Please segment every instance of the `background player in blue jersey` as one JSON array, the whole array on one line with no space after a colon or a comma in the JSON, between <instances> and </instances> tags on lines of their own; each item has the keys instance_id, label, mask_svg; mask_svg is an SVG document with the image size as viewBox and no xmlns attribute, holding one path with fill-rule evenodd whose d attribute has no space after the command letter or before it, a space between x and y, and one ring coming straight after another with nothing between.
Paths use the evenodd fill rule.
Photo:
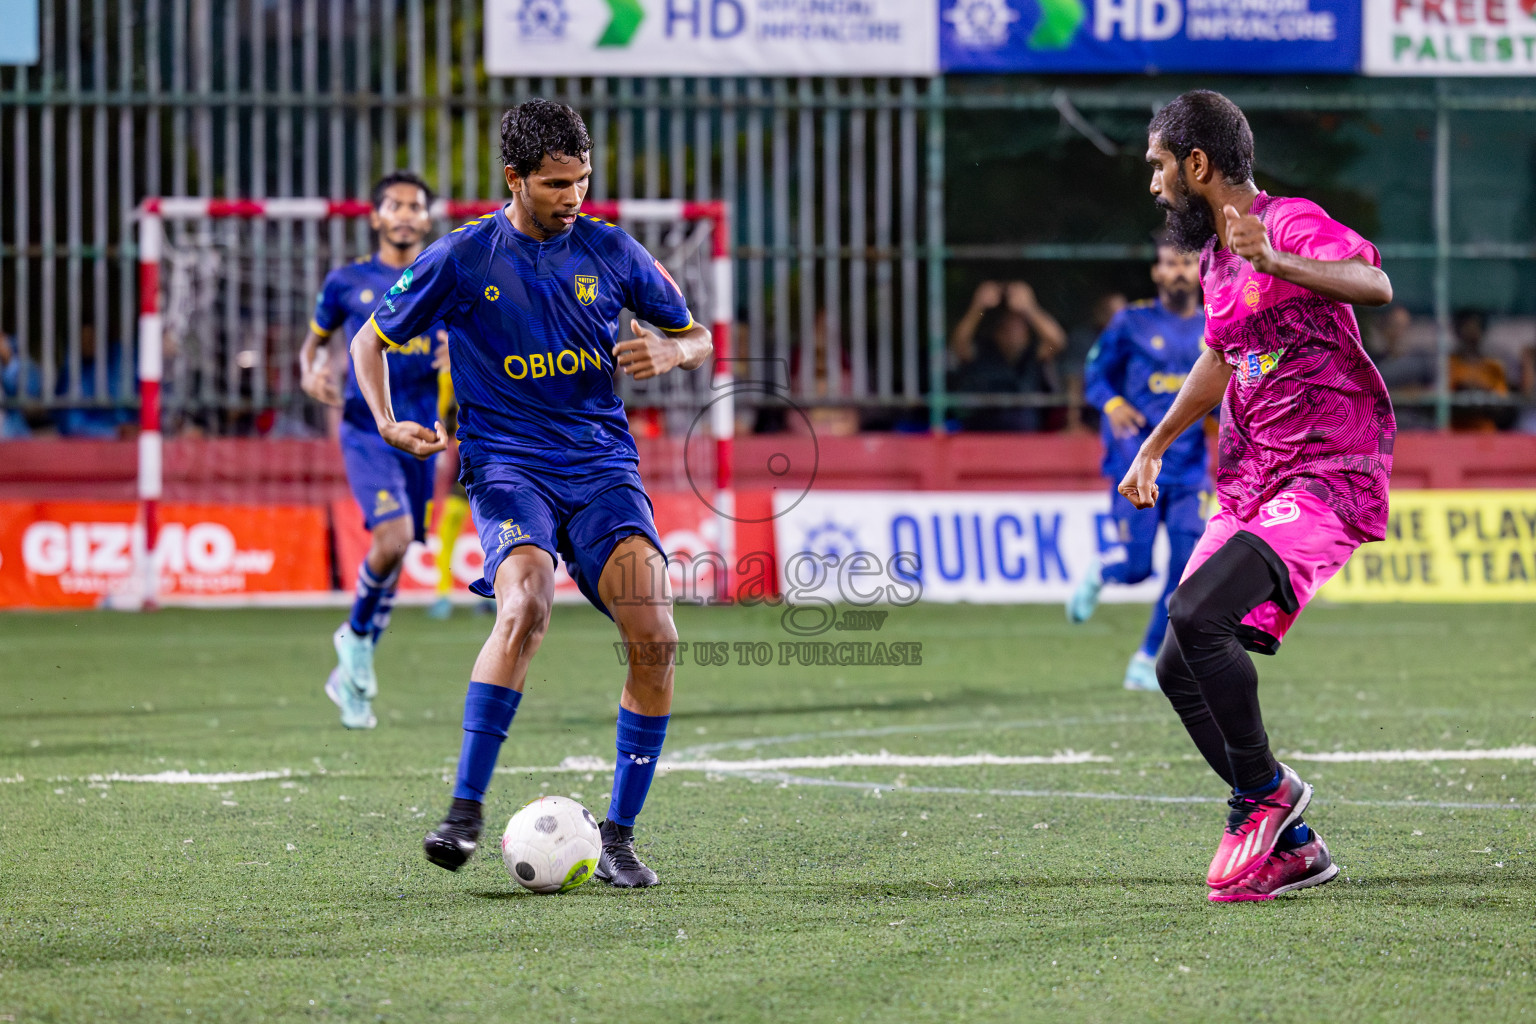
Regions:
<instances>
[{"instance_id":1,"label":"background player in blue jersey","mask_svg":"<svg viewBox=\"0 0 1536 1024\"><path fill-rule=\"evenodd\" d=\"M325 683L325 691L340 708L342 723L349 728L371 728L377 723L370 704L378 692L372 654L389 621L404 557L411 541L423 539L433 486L433 458L423 461L394 449L380 437L354 371L347 373L343 391L333 370L342 363L320 355L330 334L344 327L348 339L366 324L373 308L421 251L430 227L431 191L416 174L396 172L380 180L373 189L370 223L380 243L375 254L333 270L325 279L300 356L303 389L314 398L343 410L339 433L348 482L371 534L370 549L358 569L355 599L349 619L332 636L339 663ZM433 421L438 394L436 366L446 358L446 334L429 328L391 351L388 363L389 394L395 416L402 420Z\"/></svg>"},{"instance_id":2,"label":"background player in blue jersey","mask_svg":"<svg viewBox=\"0 0 1536 1024\"><path fill-rule=\"evenodd\" d=\"M1139 510L1115 489L1150 431L1165 414L1201 351L1205 319L1199 302L1199 255L1181 252L1162 239L1151 274L1158 291L1157 299L1133 304L1115 315L1088 356L1085 372L1085 399L1103 411L1101 427L1105 449L1102 471L1111 481L1111 514L1118 544L1107 550L1102 564L1094 561L1066 606L1070 622L1085 622L1094 612L1103 583L1137 584L1153 574L1152 551L1159 523L1166 527L1171 550L1165 586L1153 608L1144 641L1129 661L1124 679L1126 689L1157 691L1156 658L1168 625L1167 602L1204 527L1203 506L1211 490L1205 434L1198 423L1181 435L1165 455L1161 494L1154 508Z\"/></svg>"},{"instance_id":3,"label":"background player in blue jersey","mask_svg":"<svg viewBox=\"0 0 1536 1024\"><path fill-rule=\"evenodd\" d=\"M503 115L502 154L511 202L501 210L464 225L427 248L383 298L369 325L352 339L354 365L380 434L399 449L425 458L445 449L443 432L393 415L384 353L440 319L449 332L452 382L458 399L461 472L485 555L484 577L470 588L497 601L496 622L473 667L465 705L464 734L451 810L423 842L429 861L455 871L473 855L482 826L484 796L550 616L557 553L588 600L614 619L629 654L618 714L616 766L596 877L621 887L654 885L658 876L634 854L633 832L662 748L671 705L676 638L664 555L638 471L638 456L612 376L621 371L640 379L703 365L713 350L709 332L694 323L681 291L657 261L622 230L579 212L590 181L590 139L579 114L561 104L533 99ZM661 333L634 324L633 337L618 342L619 316L626 307Z\"/></svg>"}]
</instances>

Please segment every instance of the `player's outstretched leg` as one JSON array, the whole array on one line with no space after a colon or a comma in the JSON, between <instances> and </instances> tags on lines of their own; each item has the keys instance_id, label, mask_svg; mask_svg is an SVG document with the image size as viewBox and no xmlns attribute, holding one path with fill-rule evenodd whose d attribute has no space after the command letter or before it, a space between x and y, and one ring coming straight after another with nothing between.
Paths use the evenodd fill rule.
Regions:
<instances>
[{"instance_id":1,"label":"player's outstretched leg","mask_svg":"<svg viewBox=\"0 0 1536 1024\"><path fill-rule=\"evenodd\" d=\"M1224 743L1233 787L1228 821L1206 879L1214 889L1230 885L1251 875L1267 858L1283 832L1298 823L1313 790L1295 772L1274 760L1262 721L1257 696L1257 672L1237 633L1244 617L1276 591L1269 562L1245 538L1233 538L1220 547L1175 591L1169 602L1170 626L1183 660Z\"/></svg>"},{"instance_id":2,"label":"player's outstretched leg","mask_svg":"<svg viewBox=\"0 0 1536 1024\"><path fill-rule=\"evenodd\" d=\"M484 798L494 772L499 753L521 699L521 692L531 660L547 630L554 589L553 560L548 553L529 544L514 548L494 571L499 615L472 671L472 680L466 695L461 750L451 808L442 823L424 838L423 847L428 861L450 870L457 870L475 853L482 826Z\"/></svg>"},{"instance_id":3,"label":"player's outstretched leg","mask_svg":"<svg viewBox=\"0 0 1536 1024\"><path fill-rule=\"evenodd\" d=\"M1269 858L1249 877L1237 883L1211 891L1207 899L1213 902L1236 902L1269 900L1286 893L1324 884L1336 877L1339 870L1322 838L1315 830L1303 826L1292 831L1302 831L1306 837L1298 840L1289 834L1283 838Z\"/></svg>"},{"instance_id":4,"label":"player's outstretched leg","mask_svg":"<svg viewBox=\"0 0 1536 1024\"><path fill-rule=\"evenodd\" d=\"M343 724L349 728L373 728L376 723L370 703L377 696L378 686L374 665L374 652L380 637L389 623L403 559L412 538L412 521L409 515L402 515L374 524L369 552L359 565L354 602L349 619L335 631L332 638L338 664L326 682L325 692L339 707Z\"/></svg>"},{"instance_id":5,"label":"player's outstretched leg","mask_svg":"<svg viewBox=\"0 0 1536 1024\"><path fill-rule=\"evenodd\" d=\"M645 536L630 536L617 544L600 578L599 592L605 606L610 609L630 657L618 715L615 772L607 818L600 825L603 848L594 877L620 888L646 887L658 884L658 874L640 860L634 849L634 823L644 804L662 750L670 712L677 641L664 559Z\"/></svg>"}]
</instances>

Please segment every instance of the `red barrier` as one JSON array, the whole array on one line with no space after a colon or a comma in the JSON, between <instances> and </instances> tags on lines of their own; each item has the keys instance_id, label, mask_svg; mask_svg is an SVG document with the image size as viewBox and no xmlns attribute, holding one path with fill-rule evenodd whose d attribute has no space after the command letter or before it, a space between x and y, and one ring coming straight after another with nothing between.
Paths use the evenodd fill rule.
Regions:
<instances>
[{"instance_id":1,"label":"red barrier","mask_svg":"<svg viewBox=\"0 0 1536 1024\"><path fill-rule=\"evenodd\" d=\"M968 434L945 435L867 434L818 440L785 434L738 437L735 447L736 484L740 491L803 490L813 471L816 489L1034 491L1095 490L1105 485L1099 474L1100 446L1094 435ZM165 444L165 500L242 504L258 503L319 505L349 497L338 447L329 440L181 439ZM0 442L0 500L133 500L138 451L133 443L49 439ZM1536 436L1515 434L1460 435L1410 431L1397 437L1393 485L1401 489L1536 488ZM638 439L643 476L652 490L688 490L688 478L676 470L678 440Z\"/></svg>"}]
</instances>

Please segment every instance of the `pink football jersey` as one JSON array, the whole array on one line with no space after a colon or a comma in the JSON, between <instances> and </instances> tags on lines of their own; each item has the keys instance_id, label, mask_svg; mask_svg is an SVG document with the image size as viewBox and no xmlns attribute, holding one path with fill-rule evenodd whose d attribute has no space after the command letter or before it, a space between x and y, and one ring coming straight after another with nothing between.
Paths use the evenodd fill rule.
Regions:
<instances>
[{"instance_id":1,"label":"pink football jersey","mask_svg":"<svg viewBox=\"0 0 1536 1024\"><path fill-rule=\"evenodd\" d=\"M1202 251L1201 267L1207 323L1206 341L1234 370L1222 402L1217 483L1221 506L1248 520L1265 501L1284 489L1303 489L1322 499L1342 521L1369 539L1382 539L1387 520L1388 488L1396 424L1387 389L1364 349L1352 307L1253 269L1247 261L1225 249L1217 251L1214 237ZM1265 223L1274 250L1316 259L1336 261L1360 257L1379 267L1381 259L1375 246L1306 199L1269 196L1261 191L1249 211Z\"/></svg>"}]
</instances>

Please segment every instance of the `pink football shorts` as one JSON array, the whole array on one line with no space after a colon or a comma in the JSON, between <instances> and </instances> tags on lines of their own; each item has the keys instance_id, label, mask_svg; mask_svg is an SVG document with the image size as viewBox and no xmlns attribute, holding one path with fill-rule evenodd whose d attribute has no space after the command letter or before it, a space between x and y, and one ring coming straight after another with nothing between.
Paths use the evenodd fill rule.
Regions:
<instances>
[{"instance_id":1,"label":"pink football shorts","mask_svg":"<svg viewBox=\"0 0 1536 1024\"><path fill-rule=\"evenodd\" d=\"M1283 491L1262 505L1252 519L1245 521L1223 507L1211 517L1184 570L1181 583L1223 545L1242 532L1265 542L1254 547L1266 558L1278 583L1276 598L1258 605L1242 619L1239 638L1248 649L1273 655L1293 622L1323 584L1339 571L1356 548L1367 538L1343 522L1321 498L1300 489Z\"/></svg>"}]
</instances>

